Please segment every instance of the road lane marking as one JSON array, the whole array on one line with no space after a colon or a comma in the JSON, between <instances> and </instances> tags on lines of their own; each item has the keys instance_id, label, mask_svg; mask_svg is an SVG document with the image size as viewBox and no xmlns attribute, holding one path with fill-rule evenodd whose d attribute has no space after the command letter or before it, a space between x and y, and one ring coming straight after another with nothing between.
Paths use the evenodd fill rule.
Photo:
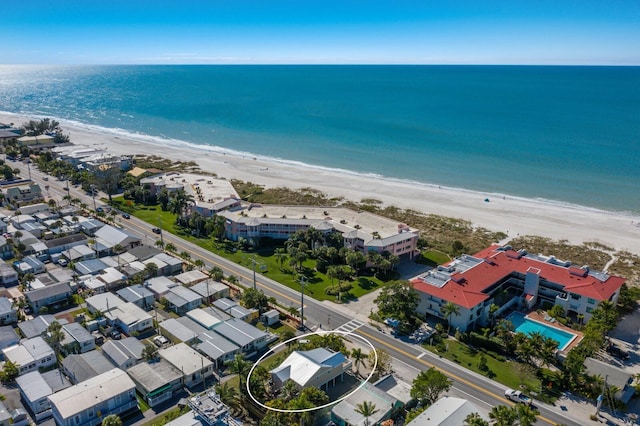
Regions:
<instances>
[{"instance_id":1,"label":"road lane marking","mask_svg":"<svg viewBox=\"0 0 640 426\"><path fill-rule=\"evenodd\" d=\"M197 258L202 258L206 261L214 265L222 268L229 269L229 267L213 258L206 255L204 256L177 241L171 243L178 248L189 253ZM259 286L269 290L282 298L294 303L299 303L299 299L295 298L295 299L265 284L256 281L257 286ZM127 222L129 226L132 226L143 232L146 236L147 229L133 222ZM252 282L252 275L245 275L242 273L238 273L239 277L243 278ZM194 243L190 243L207 252L212 256L217 256L215 253L211 252L207 249L201 247ZM168 237L177 240L183 240L179 236L167 231L173 237ZM242 265L235 264L241 269ZM140 219L143 223L148 223ZM229 262L234 263L233 261L229 260Z\"/></svg>"},{"instance_id":2,"label":"road lane marking","mask_svg":"<svg viewBox=\"0 0 640 426\"><path fill-rule=\"evenodd\" d=\"M455 374L437 367L429 362L421 358L427 353L423 352L418 356L411 355L407 351L391 345L386 342L359 329L365 324L362 323L352 331L358 330L358 332L380 343L385 346L402 354L410 358L415 358L421 363L429 367L433 367L443 371L447 376L467 385L489 396L499 400L503 398L500 396ZM283 298L293 302L298 302L298 299L294 299L264 284L257 282L257 285L267 289ZM204 257L194 251L176 241L173 244L177 247L181 248L193 255L199 258ZM229 268L215 259L209 260L208 256L204 258L216 266L220 267ZM538 418L550 424L556 423L538 414ZM146 232L146 229L132 222L128 224ZM239 274L243 278L252 281L252 276ZM180 237L169 232L175 240L183 240ZM504 401L510 405L515 405L509 401ZM197 246L203 250L209 252L207 249ZM348 324L358 320L351 320Z\"/></svg>"},{"instance_id":3,"label":"road lane marking","mask_svg":"<svg viewBox=\"0 0 640 426\"><path fill-rule=\"evenodd\" d=\"M376 341L381 344L406 356L409 358L415 358L421 363L430 368L435 368L443 372L447 376L479 391L498 400L503 400L502 395L498 395L468 380L461 377L456 374L435 366L431 363L411 354L403 349L392 345L360 329L356 332L363 335L368 338ZM556 423L540 415L536 417L552 425ZM506 404L513 406L515 403L505 400ZM426 352L422 352L423 356Z\"/></svg>"}]
</instances>

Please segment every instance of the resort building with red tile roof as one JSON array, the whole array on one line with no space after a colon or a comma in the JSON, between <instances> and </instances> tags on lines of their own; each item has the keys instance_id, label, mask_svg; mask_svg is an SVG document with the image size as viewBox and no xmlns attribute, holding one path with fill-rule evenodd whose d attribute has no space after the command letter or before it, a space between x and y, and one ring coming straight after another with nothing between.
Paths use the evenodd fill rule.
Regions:
<instances>
[{"instance_id":1,"label":"resort building with red tile roof","mask_svg":"<svg viewBox=\"0 0 640 426\"><path fill-rule=\"evenodd\" d=\"M496 318L509 309L521 309L530 310L536 306L560 305L569 317L577 318L581 315L585 322L591 318L592 311L604 300L616 303L625 279L602 271L591 270L588 266L576 267L568 261L560 261L553 256L535 255L522 250L516 251L509 246L494 245L474 255L463 255L448 263L412 279L411 283L418 292L421 300L417 310L421 314L444 318L440 308L449 301L458 306L458 314L450 317L452 328L466 331L490 323L489 307L494 303L500 308L493 314Z\"/></svg>"}]
</instances>

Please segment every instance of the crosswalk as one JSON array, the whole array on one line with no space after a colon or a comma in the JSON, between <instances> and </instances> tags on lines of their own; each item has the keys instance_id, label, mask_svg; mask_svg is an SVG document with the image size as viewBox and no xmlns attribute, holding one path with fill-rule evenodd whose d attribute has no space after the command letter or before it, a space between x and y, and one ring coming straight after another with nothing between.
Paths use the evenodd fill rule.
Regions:
<instances>
[{"instance_id":1,"label":"crosswalk","mask_svg":"<svg viewBox=\"0 0 640 426\"><path fill-rule=\"evenodd\" d=\"M350 333L356 330L364 325L364 323L360 321L354 319L336 328L335 330Z\"/></svg>"}]
</instances>

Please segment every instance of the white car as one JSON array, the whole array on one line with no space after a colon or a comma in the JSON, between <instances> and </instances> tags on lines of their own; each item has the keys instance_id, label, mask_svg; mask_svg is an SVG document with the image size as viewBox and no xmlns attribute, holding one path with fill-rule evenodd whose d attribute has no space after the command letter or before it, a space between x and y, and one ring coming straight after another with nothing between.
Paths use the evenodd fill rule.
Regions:
<instances>
[{"instance_id":1,"label":"white car","mask_svg":"<svg viewBox=\"0 0 640 426\"><path fill-rule=\"evenodd\" d=\"M517 403L522 403L527 405L531 405L532 403L532 399L518 390L509 389L505 389L505 396L507 399Z\"/></svg>"},{"instance_id":2,"label":"white car","mask_svg":"<svg viewBox=\"0 0 640 426\"><path fill-rule=\"evenodd\" d=\"M57 263L61 266L64 267L66 267L68 265L68 261L66 259L62 258L60 258Z\"/></svg>"}]
</instances>

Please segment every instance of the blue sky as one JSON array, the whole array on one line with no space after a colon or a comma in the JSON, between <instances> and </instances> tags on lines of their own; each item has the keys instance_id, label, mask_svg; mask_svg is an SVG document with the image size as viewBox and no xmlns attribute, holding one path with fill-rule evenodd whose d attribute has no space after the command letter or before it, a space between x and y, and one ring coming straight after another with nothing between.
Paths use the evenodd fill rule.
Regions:
<instances>
[{"instance_id":1,"label":"blue sky","mask_svg":"<svg viewBox=\"0 0 640 426\"><path fill-rule=\"evenodd\" d=\"M289 63L498 64L593 64L640 65L640 0L518 0L422 1L332 0L315 1L297 0L199 0L103 0L24 0L11 3L11 8L6 8L0 28L0 64L164 64Z\"/></svg>"}]
</instances>

